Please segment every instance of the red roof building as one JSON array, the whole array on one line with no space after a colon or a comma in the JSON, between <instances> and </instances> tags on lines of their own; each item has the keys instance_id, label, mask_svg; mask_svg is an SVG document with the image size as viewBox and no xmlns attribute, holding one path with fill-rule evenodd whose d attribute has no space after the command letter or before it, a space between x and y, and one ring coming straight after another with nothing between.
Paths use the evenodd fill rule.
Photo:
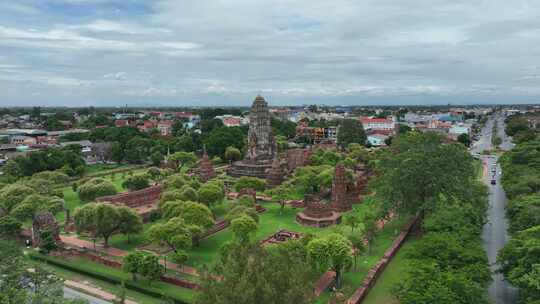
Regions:
<instances>
[{"instance_id":1,"label":"red roof building","mask_svg":"<svg viewBox=\"0 0 540 304\"><path fill-rule=\"evenodd\" d=\"M129 122L128 120L120 119L119 120L115 120L115 126L118 127L122 127L129 126Z\"/></svg>"},{"instance_id":2,"label":"red roof building","mask_svg":"<svg viewBox=\"0 0 540 304\"><path fill-rule=\"evenodd\" d=\"M370 130L389 131L393 131L395 127L395 123L393 120L385 118L375 118L361 117L360 120L365 130Z\"/></svg>"}]
</instances>

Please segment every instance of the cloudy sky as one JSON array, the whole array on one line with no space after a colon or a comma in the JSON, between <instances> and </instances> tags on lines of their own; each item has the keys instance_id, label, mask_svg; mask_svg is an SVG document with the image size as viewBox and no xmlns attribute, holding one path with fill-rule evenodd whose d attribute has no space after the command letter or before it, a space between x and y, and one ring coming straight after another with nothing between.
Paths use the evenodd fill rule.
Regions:
<instances>
[{"instance_id":1,"label":"cloudy sky","mask_svg":"<svg viewBox=\"0 0 540 304\"><path fill-rule=\"evenodd\" d=\"M19 105L150 105L247 105L257 93L265 96L272 105L309 103L350 104L539 103L540 99L540 0L216 0L0 0L0 106Z\"/></svg>"}]
</instances>

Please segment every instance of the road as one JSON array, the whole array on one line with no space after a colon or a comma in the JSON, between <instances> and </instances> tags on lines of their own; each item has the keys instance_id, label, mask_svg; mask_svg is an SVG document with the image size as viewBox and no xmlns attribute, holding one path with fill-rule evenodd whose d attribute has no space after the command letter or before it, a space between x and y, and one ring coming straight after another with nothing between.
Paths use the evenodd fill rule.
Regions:
<instances>
[{"instance_id":1,"label":"road","mask_svg":"<svg viewBox=\"0 0 540 304\"><path fill-rule=\"evenodd\" d=\"M481 156L485 166L484 179L489 188L489 207L487 217L488 222L484 225L482 234L483 246L486 251L491 270L494 271L497 269L496 260L499 250L505 245L508 240L508 223L505 214L505 207L507 200L505 193L500 182L501 172L501 168L497 163L497 158L494 156ZM482 151L491 149L491 141L493 124L497 122L498 128L498 135L503 141L500 147L504 150L510 150L513 146L511 140L504 132L504 119L497 115L494 119L490 118L481 132L481 136L478 141L470 151L474 153L482 153ZM493 273L493 283L489 286L488 293L491 301L496 304L508 304L517 303L517 290L504 280L502 274ZM496 179L496 185L491 185L491 179Z\"/></svg>"},{"instance_id":2,"label":"road","mask_svg":"<svg viewBox=\"0 0 540 304\"><path fill-rule=\"evenodd\" d=\"M65 287L63 288L64 292L64 296L65 298L74 299L80 298L88 301L89 304L110 304L110 302L106 301L100 299L86 294L70 288L69 287Z\"/></svg>"}]
</instances>

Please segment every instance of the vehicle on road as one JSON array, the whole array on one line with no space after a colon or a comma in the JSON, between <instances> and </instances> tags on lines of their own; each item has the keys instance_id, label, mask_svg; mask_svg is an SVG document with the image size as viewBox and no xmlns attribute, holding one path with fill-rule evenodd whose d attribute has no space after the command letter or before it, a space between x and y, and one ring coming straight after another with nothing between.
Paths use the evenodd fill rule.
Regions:
<instances>
[{"instance_id":1,"label":"vehicle on road","mask_svg":"<svg viewBox=\"0 0 540 304\"><path fill-rule=\"evenodd\" d=\"M494 179L491 180L491 185L496 185L496 180Z\"/></svg>"}]
</instances>

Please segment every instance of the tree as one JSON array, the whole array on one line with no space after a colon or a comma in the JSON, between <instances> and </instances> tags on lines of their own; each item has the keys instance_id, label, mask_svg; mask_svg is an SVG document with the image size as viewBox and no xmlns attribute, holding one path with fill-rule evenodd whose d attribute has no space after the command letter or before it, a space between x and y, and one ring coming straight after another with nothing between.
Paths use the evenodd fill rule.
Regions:
<instances>
[{"instance_id":1,"label":"tree","mask_svg":"<svg viewBox=\"0 0 540 304\"><path fill-rule=\"evenodd\" d=\"M192 234L189 227L182 218L178 217L174 217L163 223L157 223L150 227L147 232L148 239L154 242L163 243L176 253L180 250L186 250L192 247Z\"/></svg>"},{"instance_id":2,"label":"tree","mask_svg":"<svg viewBox=\"0 0 540 304\"><path fill-rule=\"evenodd\" d=\"M129 252L123 259L123 263L122 268L124 272L132 273L132 277L133 281L137 281L137 275L139 272L140 267L141 269L141 262L145 254L141 251L132 251L134 252Z\"/></svg>"},{"instance_id":3,"label":"tree","mask_svg":"<svg viewBox=\"0 0 540 304\"><path fill-rule=\"evenodd\" d=\"M198 195L196 190L192 187L188 185L184 185L180 190L180 200L185 201L198 201Z\"/></svg>"},{"instance_id":4,"label":"tree","mask_svg":"<svg viewBox=\"0 0 540 304\"><path fill-rule=\"evenodd\" d=\"M199 202L201 202L207 205L210 205L215 204L221 202L224 198L224 194L223 190L214 184L209 183L205 183L199 188L198 192Z\"/></svg>"},{"instance_id":5,"label":"tree","mask_svg":"<svg viewBox=\"0 0 540 304\"><path fill-rule=\"evenodd\" d=\"M392 147L392 153L384 154L376 169L380 173L374 181L375 192L380 201L385 203L386 213L390 210L403 214L413 214L420 212L421 218L433 208L435 199L442 195L449 197L469 198L473 196L472 190L469 186L475 178L475 171L473 165L472 158L468 152L462 145L454 144L442 144L442 140L439 135L430 132L424 133L410 132L397 138Z\"/></svg>"},{"instance_id":6,"label":"tree","mask_svg":"<svg viewBox=\"0 0 540 304\"><path fill-rule=\"evenodd\" d=\"M316 275L307 262L305 246L301 241L290 241L286 243L267 247L263 247L256 244L248 244L228 243L222 248L219 259L212 271L203 273L201 287L196 296L195 303L200 304L207 303L226 304L230 303L241 304L261 303L270 304L292 303L299 304L313 303L313 295L312 282L316 279ZM215 276L220 276L221 280L216 280Z\"/></svg>"},{"instance_id":7,"label":"tree","mask_svg":"<svg viewBox=\"0 0 540 304\"><path fill-rule=\"evenodd\" d=\"M255 233L258 228L257 222L250 217L244 214L232 220L231 221L231 228L234 234L236 239L245 244L245 243L249 242L251 235Z\"/></svg>"},{"instance_id":8,"label":"tree","mask_svg":"<svg viewBox=\"0 0 540 304\"><path fill-rule=\"evenodd\" d=\"M7 215L0 217L0 236L4 237L5 238L11 238L16 236L19 235L22 225L22 223L13 217L8 215Z\"/></svg>"},{"instance_id":9,"label":"tree","mask_svg":"<svg viewBox=\"0 0 540 304\"><path fill-rule=\"evenodd\" d=\"M241 176L236 182L234 186L235 191L239 192L243 189L249 188L253 189L257 191L262 191L265 189L266 185L266 181L262 179L256 178L257 177Z\"/></svg>"},{"instance_id":10,"label":"tree","mask_svg":"<svg viewBox=\"0 0 540 304\"><path fill-rule=\"evenodd\" d=\"M189 152L179 151L181 152L176 152L169 157L169 160L174 162L179 172L182 172L183 167L185 166L189 166L195 164L197 160L197 158L193 152Z\"/></svg>"},{"instance_id":11,"label":"tree","mask_svg":"<svg viewBox=\"0 0 540 304\"><path fill-rule=\"evenodd\" d=\"M154 151L150 156L150 160L154 166L159 166L163 160L164 159L164 155L160 152L158 151Z\"/></svg>"},{"instance_id":12,"label":"tree","mask_svg":"<svg viewBox=\"0 0 540 304\"><path fill-rule=\"evenodd\" d=\"M362 222L362 221L358 215L358 214L352 212L345 215L343 220L344 224L350 227L351 227L351 233L354 233L354 229L358 227L359 227Z\"/></svg>"},{"instance_id":13,"label":"tree","mask_svg":"<svg viewBox=\"0 0 540 304\"><path fill-rule=\"evenodd\" d=\"M536 194L534 195L530 195L520 196L510 201L507 208L507 216L510 221L510 232L515 233L536 226L540 226L540 195Z\"/></svg>"},{"instance_id":14,"label":"tree","mask_svg":"<svg viewBox=\"0 0 540 304\"><path fill-rule=\"evenodd\" d=\"M319 238L311 240L307 245L308 257L313 267L321 271L333 270L336 274L335 282L338 289L341 288L341 280L342 272L348 270L352 265L353 260L352 257L352 246L349 240L348 240L342 235L333 233L324 238Z\"/></svg>"},{"instance_id":15,"label":"tree","mask_svg":"<svg viewBox=\"0 0 540 304\"><path fill-rule=\"evenodd\" d=\"M338 131L337 141L340 146L344 148L348 146L349 144L354 143L365 144L367 138L366 134L362 125L359 121L352 119L344 119L339 126Z\"/></svg>"},{"instance_id":16,"label":"tree","mask_svg":"<svg viewBox=\"0 0 540 304\"><path fill-rule=\"evenodd\" d=\"M95 178L89 180L83 184L78 187L77 191L80 199L85 202L92 201L99 197L116 194L117 192L116 188L113 183L107 180L100 178Z\"/></svg>"},{"instance_id":17,"label":"tree","mask_svg":"<svg viewBox=\"0 0 540 304\"><path fill-rule=\"evenodd\" d=\"M125 156L125 154L124 150L122 146L119 142L115 142L112 144L111 153L111 158L114 162L121 163Z\"/></svg>"},{"instance_id":18,"label":"tree","mask_svg":"<svg viewBox=\"0 0 540 304\"><path fill-rule=\"evenodd\" d=\"M460 134L457 138L457 141L463 144L464 146L469 147L471 143L471 141L469 135L466 133L462 133L464 134Z\"/></svg>"},{"instance_id":19,"label":"tree","mask_svg":"<svg viewBox=\"0 0 540 304\"><path fill-rule=\"evenodd\" d=\"M58 246L55 239L53 234L48 230L43 230L42 232L41 230L39 234L40 238L40 251L46 254L57 249L59 247Z\"/></svg>"},{"instance_id":20,"label":"tree","mask_svg":"<svg viewBox=\"0 0 540 304\"><path fill-rule=\"evenodd\" d=\"M230 162L237 161L241 159L242 155L240 151L240 150L235 147L230 146L226 148L224 156L226 160L227 160Z\"/></svg>"},{"instance_id":21,"label":"tree","mask_svg":"<svg viewBox=\"0 0 540 304\"><path fill-rule=\"evenodd\" d=\"M108 203L91 203L76 209L74 215L74 220L77 231L87 231L92 233L96 236L101 236L104 240L104 246L108 248L108 241L111 235L121 230L125 233L131 233L140 229L138 220L135 219L133 214L122 207L115 206ZM135 227L126 227L131 224Z\"/></svg>"},{"instance_id":22,"label":"tree","mask_svg":"<svg viewBox=\"0 0 540 304\"><path fill-rule=\"evenodd\" d=\"M152 143L150 139L144 138L140 136L136 136L126 142L124 150L125 154L125 160L131 163L141 163L145 161L150 154L150 150Z\"/></svg>"},{"instance_id":23,"label":"tree","mask_svg":"<svg viewBox=\"0 0 540 304\"><path fill-rule=\"evenodd\" d=\"M127 239L127 243L130 243L130 238L128 237L132 234L141 233L143 230L143 222L141 216L132 209L126 206L121 206L117 208L120 218L120 224L118 230L122 234L126 235Z\"/></svg>"},{"instance_id":24,"label":"tree","mask_svg":"<svg viewBox=\"0 0 540 304\"><path fill-rule=\"evenodd\" d=\"M64 299L63 288L63 280L54 274L45 270L38 265L28 264L17 244L0 240L0 270L2 277L0 281L0 303L10 304L27 303L83 304L87 302L79 300ZM34 271L28 271L31 267Z\"/></svg>"},{"instance_id":25,"label":"tree","mask_svg":"<svg viewBox=\"0 0 540 304\"><path fill-rule=\"evenodd\" d=\"M204 144L207 149L208 154L212 157L215 156L223 157L225 153L226 147L232 146L240 150L243 148L246 135L239 127L220 127L212 130L204 140Z\"/></svg>"},{"instance_id":26,"label":"tree","mask_svg":"<svg viewBox=\"0 0 540 304\"><path fill-rule=\"evenodd\" d=\"M150 185L149 177L145 174L139 174L141 175L136 175L128 177L122 184L122 186L130 191L134 191L143 189L149 187Z\"/></svg>"}]
</instances>

